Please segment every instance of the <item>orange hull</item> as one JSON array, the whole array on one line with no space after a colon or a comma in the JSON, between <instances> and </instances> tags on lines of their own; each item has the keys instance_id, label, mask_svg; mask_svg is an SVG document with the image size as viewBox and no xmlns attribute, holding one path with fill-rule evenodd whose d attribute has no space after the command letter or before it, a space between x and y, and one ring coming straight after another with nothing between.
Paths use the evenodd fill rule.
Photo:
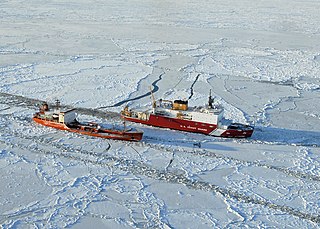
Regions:
<instances>
[{"instance_id":1,"label":"orange hull","mask_svg":"<svg viewBox=\"0 0 320 229\"><path fill-rule=\"evenodd\" d=\"M134 141L138 141L142 140L143 132L137 131L132 131L109 129L99 128L93 127L89 125L78 123L76 124L78 125L71 125L69 126L63 123L55 122L50 120L42 119L37 117L33 117L33 120L38 123L42 125L58 129L76 133L87 135L95 137L118 140Z\"/></svg>"}]
</instances>

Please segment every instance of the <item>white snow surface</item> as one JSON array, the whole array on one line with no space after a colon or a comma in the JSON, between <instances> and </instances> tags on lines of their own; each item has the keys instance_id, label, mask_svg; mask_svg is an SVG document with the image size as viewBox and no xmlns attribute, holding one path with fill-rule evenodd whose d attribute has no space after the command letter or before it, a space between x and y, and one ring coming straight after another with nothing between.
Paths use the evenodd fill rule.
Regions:
<instances>
[{"instance_id":1,"label":"white snow surface","mask_svg":"<svg viewBox=\"0 0 320 229\"><path fill-rule=\"evenodd\" d=\"M250 228L320 228L320 53L319 0L285 0L279 1L227 0L207 1L203 0L169 1L134 0L130 1L72 0L39 1L5 0L0 3L0 180L0 228ZM45 100L52 103L59 98L63 104L78 108L91 108L106 112L105 118L98 115L79 115L79 120L92 120L104 123L121 125L121 120L107 114L118 113L126 104L136 108L151 106L150 87L155 90L154 97L166 99L188 99L191 106L205 105L210 88L215 98L225 109L225 117L234 121L255 125L255 132L250 139L226 139L149 127L137 124L126 124L144 131L143 141L136 143L108 140L78 135L37 125L31 119L39 104L29 105L30 99Z\"/></svg>"}]
</instances>

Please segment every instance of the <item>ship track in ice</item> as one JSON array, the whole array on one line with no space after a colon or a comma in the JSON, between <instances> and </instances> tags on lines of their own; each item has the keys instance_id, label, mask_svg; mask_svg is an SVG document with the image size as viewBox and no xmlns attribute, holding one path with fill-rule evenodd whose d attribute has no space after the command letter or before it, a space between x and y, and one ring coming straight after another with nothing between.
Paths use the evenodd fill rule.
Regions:
<instances>
[{"instance_id":1,"label":"ship track in ice","mask_svg":"<svg viewBox=\"0 0 320 229\"><path fill-rule=\"evenodd\" d=\"M0 103L13 106L28 108L34 109L38 109L38 105L45 101L40 100L12 94L0 92ZM115 112L107 111L102 111L96 108L96 109L92 108L88 108L76 107L78 114L90 115L94 117L113 120L120 120L121 117L119 113ZM312 143L298 142L300 141L295 142L291 142L290 144L285 141L275 140L267 141L269 140L263 140L251 138L252 139L238 139L235 141L244 142L249 142L255 144L267 144L286 145L290 146L291 145L298 146L313 147L320 148L320 143ZM73 109L74 107L67 105L62 105L61 108L68 109ZM297 131L287 129L287 133L296 132ZM299 135L294 139L299 139L300 137ZM277 128L274 128L274 131L277 132ZM166 139L167 142L171 140ZM48 105L54 105L53 103ZM279 129L282 131L284 129ZM304 136L305 138L305 133Z\"/></svg>"},{"instance_id":2,"label":"ship track in ice","mask_svg":"<svg viewBox=\"0 0 320 229\"><path fill-rule=\"evenodd\" d=\"M198 81L200 74L198 74L195 79L190 88L190 96L188 98L189 101L193 96L194 92L193 93L193 88L197 81Z\"/></svg>"},{"instance_id":3,"label":"ship track in ice","mask_svg":"<svg viewBox=\"0 0 320 229\"><path fill-rule=\"evenodd\" d=\"M22 107L34 109L38 110L39 103L40 104L46 102L42 100L29 98L27 97L0 92L0 103L8 105ZM90 115L95 117L102 118L120 119L120 115L116 112L104 111L98 110L100 109L88 108L74 107L67 105L61 105L61 108L66 109L71 109L76 108L78 113L85 115ZM53 104L49 104L50 106L54 106L55 104L51 103Z\"/></svg>"},{"instance_id":4,"label":"ship track in ice","mask_svg":"<svg viewBox=\"0 0 320 229\"><path fill-rule=\"evenodd\" d=\"M205 149L195 149L190 150L182 150L183 153L205 157L214 158L225 160L229 160L233 162L237 165L243 165L250 166L261 167L280 172L299 179L303 179L320 182L320 176L316 175L308 174L303 172L297 171L284 167L271 165L266 163L262 163L257 161L250 161L238 159L233 157L227 156L209 151ZM166 151L170 153L181 151L178 146L176 147L170 147L160 146L164 140L160 138L158 139L152 138L145 136L141 142L126 142L125 145L147 146L153 149L161 151ZM28 136L24 135L19 132L3 129L9 125L7 121L6 124L1 126L3 132L0 132L4 136L11 133L13 136L23 138L30 140L41 141L47 144L51 144L51 140L45 140L45 138ZM4 116L12 119L14 119L10 121L26 122L22 125L27 127L28 123L32 123L31 118ZM184 140L183 143L186 144L194 144L194 141L188 141ZM180 141L174 140L169 142L176 143ZM80 135L76 137L87 138ZM2 114L0 117L4 117ZM152 140L152 142L149 141Z\"/></svg>"},{"instance_id":5,"label":"ship track in ice","mask_svg":"<svg viewBox=\"0 0 320 229\"><path fill-rule=\"evenodd\" d=\"M253 204L261 205L268 208L279 211L316 223L320 223L320 216L304 212L288 206L275 204L269 200L257 198L243 194L235 190L220 187L220 186L203 181L188 178L182 174L178 174L170 171L157 169L136 160L122 159L117 157L92 153L91 151L81 150L73 150L72 148L63 146L56 143L51 145L61 150L60 152L54 152L50 150L43 149L42 147L31 145L24 145L20 143L15 143L3 140L0 140L0 142L8 147L12 148L16 147L21 149L28 150L34 153L48 155L57 156L100 166L111 166L116 167L123 171L128 171L134 174L142 175L154 179L178 184L182 184L192 189L217 193L226 198L232 198L238 201ZM42 143L43 139L37 137L33 138L19 134L15 134L15 138L21 138ZM44 140L44 142L46 147L48 142Z\"/></svg>"},{"instance_id":6,"label":"ship track in ice","mask_svg":"<svg viewBox=\"0 0 320 229\"><path fill-rule=\"evenodd\" d=\"M113 105L107 106L98 107L97 109L102 109L106 108L117 107L122 105L128 102L138 100L151 95L151 94L157 92L159 90L159 86L158 88L157 84L161 79L162 81L162 76L166 73L163 73L159 75L159 78L152 83L153 88L151 92L148 92L144 94L131 99L127 99L119 102Z\"/></svg>"}]
</instances>

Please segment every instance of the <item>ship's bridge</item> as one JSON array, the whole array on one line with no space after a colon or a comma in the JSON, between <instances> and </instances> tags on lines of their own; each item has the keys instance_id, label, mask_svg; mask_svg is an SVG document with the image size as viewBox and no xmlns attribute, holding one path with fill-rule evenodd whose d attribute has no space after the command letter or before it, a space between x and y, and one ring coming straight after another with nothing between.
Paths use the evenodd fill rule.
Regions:
<instances>
[{"instance_id":1,"label":"ship's bridge","mask_svg":"<svg viewBox=\"0 0 320 229\"><path fill-rule=\"evenodd\" d=\"M209 107L201 107L203 106L198 107L194 107L192 110L196 112L199 112L207 114L211 114L218 115L223 112L223 107L222 107L218 105L217 106Z\"/></svg>"},{"instance_id":2,"label":"ship's bridge","mask_svg":"<svg viewBox=\"0 0 320 229\"><path fill-rule=\"evenodd\" d=\"M216 106L218 107L194 107L191 113L192 115L192 120L195 121L207 123L217 124L219 121L223 116L223 109L224 108Z\"/></svg>"},{"instance_id":3,"label":"ship's bridge","mask_svg":"<svg viewBox=\"0 0 320 229\"><path fill-rule=\"evenodd\" d=\"M156 101L156 107L160 108L171 109L173 108L173 103L171 102L173 101L165 100L159 99L161 100Z\"/></svg>"}]
</instances>

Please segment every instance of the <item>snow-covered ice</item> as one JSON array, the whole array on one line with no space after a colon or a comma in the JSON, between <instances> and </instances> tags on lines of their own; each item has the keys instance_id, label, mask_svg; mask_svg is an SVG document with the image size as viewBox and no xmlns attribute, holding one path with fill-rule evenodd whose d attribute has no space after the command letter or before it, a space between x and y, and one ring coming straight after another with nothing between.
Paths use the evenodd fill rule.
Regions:
<instances>
[{"instance_id":1,"label":"snow-covered ice","mask_svg":"<svg viewBox=\"0 0 320 229\"><path fill-rule=\"evenodd\" d=\"M70 1L57 0L46 2L34 0L26 1L14 0L0 2L0 177L2 186L0 193L0 224L2 228L200 228L320 228L320 131L320 83L319 12L320 2L299 0L263 1L242 0L238 1L151 1L147 0L119 1L84 0ZM189 99L190 106L205 105L210 88L215 98L225 109L225 116L237 122L255 124L255 131L251 139L223 139L202 135L129 124L144 131L143 142L133 143L93 138L46 128L33 123L31 118L40 101L46 100L51 103L60 98L63 105L79 108L79 119L121 124L121 120L115 115L127 104L133 107L147 107L151 105L150 86L156 98L173 99Z\"/></svg>"}]
</instances>

